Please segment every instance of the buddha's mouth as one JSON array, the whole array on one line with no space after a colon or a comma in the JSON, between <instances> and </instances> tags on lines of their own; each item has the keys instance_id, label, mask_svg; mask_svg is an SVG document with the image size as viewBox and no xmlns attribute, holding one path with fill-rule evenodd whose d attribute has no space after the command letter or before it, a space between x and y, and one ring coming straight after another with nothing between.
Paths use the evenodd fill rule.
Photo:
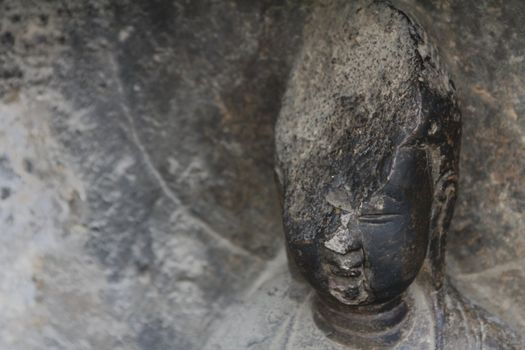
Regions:
<instances>
[{"instance_id":1,"label":"buddha's mouth","mask_svg":"<svg viewBox=\"0 0 525 350\"><path fill-rule=\"evenodd\" d=\"M328 250L324 250L324 258L325 264L331 273L337 276L344 277L359 277L361 272L362 267L364 262L364 257L363 250L360 248L349 251L345 254L341 254Z\"/></svg>"},{"instance_id":2,"label":"buddha's mouth","mask_svg":"<svg viewBox=\"0 0 525 350\"><path fill-rule=\"evenodd\" d=\"M342 268L339 266L333 264L329 264L330 272L336 276L340 277L357 278L361 276L361 273L360 266L358 266L351 268L345 269L347 268Z\"/></svg>"},{"instance_id":3,"label":"buddha's mouth","mask_svg":"<svg viewBox=\"0 0 525 350\"><path fill-rule=\"evenodd\" d=\"M364 275L364 254L362 248L349 251L345 254L340 254L329 250L325 250L323 255L323 269L328 277L327 278L329 293L342 303L349 305L359 305L368 299L368 294L365 287L366 279Z\"/></svg>"}]
</instances>

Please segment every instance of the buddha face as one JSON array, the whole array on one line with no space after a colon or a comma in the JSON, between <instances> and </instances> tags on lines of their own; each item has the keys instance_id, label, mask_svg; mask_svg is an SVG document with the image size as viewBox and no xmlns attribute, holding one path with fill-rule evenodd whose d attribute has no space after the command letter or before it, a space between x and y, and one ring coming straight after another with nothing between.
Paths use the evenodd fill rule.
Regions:
<instances>
[{"instance_id":1,"label":"buddha face","mask_svg":"<svg viewBox=\"0 0 525 350\"><path fill-rule=\"evenodd\" d=\"M400 146L391 160L391 168L382 186L372 194L359 200L352 200L353 196L344 185L329 189L324 197L323 208L332 208L331 215L333 223L329 225L319 223L316 236L313 240L301 241L289 240L290 250L305 276L319 293L347 305L363 305L388 301L401 294L413 282L423 263L428 245L432 198L432 182L426 152L414 146Z\"/></svg>"}]
</instances>

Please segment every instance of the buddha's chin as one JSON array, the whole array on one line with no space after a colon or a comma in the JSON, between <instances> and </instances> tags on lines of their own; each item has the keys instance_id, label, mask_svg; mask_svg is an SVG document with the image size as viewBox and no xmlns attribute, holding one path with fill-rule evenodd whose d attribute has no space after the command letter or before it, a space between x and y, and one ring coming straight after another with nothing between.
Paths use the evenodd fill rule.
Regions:
<instances>
[{"instance_id":1,"label":"buddha's chin","mask_svg":"<svg viewBox=\"0 0 525 350\"><path fill-rule=\"evenodd\" d=\"M334 276L328 279L329 293L337 300L343 304L348 305L354 305L352 306L362 305L366 302L368 298L368 294L363 286L362 282L357 283L346 278Z\"/></svg>"}]
</instances>

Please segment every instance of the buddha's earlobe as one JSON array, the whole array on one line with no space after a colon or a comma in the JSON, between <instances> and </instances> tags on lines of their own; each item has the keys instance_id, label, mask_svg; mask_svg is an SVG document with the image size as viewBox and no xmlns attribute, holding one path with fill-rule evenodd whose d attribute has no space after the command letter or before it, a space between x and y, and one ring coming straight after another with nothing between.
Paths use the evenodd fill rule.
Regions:
<instances>
[{"instance_id":1,"label":"buddha's earlobe","mask_svg":"<svg viewBox=\"0 0 525 350\"><path fill-rule=\"evenodd\" d=\"M431 268L433 283L436 288L441 288L445 275L445 265L446 235L453 215L457 194L458 178L457 173L450 171L439 178L436 184L434 192L434 201L432 207L432 214L430 224L431 237L429 247L429 251L428 256Z\"/></svg>"}]
</instances>

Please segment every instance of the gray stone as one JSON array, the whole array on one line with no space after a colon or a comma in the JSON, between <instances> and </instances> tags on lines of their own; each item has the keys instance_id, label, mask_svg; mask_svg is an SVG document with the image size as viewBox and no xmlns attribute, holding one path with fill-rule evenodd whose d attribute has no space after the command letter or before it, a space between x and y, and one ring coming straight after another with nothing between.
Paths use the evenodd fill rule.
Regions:
<instances>
[{"instance_id":1,"label":"gray stone","mask_svg":"<svg viewBox=\"0 0 525 350\"><path fill-rule=\"evenodd\" d=\"M516 24L524 22L523 2L517 1L454 1L443 3L402 1L403 8L414 14L435 39L441 55L454 79L463 116L463 134L460 166L461 172L458 201L449 239L449 272L463 292L519 330L523 330L525 310L522 303L523 293L517 286L523 284L525 237L523 233L525 210L524 164L525 104L523 48L525 44L524 28Z\"/></svg>"},{"instance_id":2,"label":"gray stone","mask_svg":"<svg viewBox=\"0 0 525 350\"><path fill-rule=\"evenodd\" d=\"M273 128L292 62L302 42L302 29L313 2L307 1L108 1L57 1L3 0L0 4L0 215L2 279L0 285L0 349L20 350L45 349L201 349L218 331L214 323L231 316L249 295L260 295L284 262L280 209L273 177ZM435 40L456 84L464 120L461 189L449 246L449 271L459 289L519 332L525 329L523 294L525 237L521 229L524 223L524 103L523 18L524 6L521 2L456 1L442 2L405 0L401 4L417 17ZM286 305L293 308L303 291L299 286L298 296Z\"/></svg>"}]
</instances>

